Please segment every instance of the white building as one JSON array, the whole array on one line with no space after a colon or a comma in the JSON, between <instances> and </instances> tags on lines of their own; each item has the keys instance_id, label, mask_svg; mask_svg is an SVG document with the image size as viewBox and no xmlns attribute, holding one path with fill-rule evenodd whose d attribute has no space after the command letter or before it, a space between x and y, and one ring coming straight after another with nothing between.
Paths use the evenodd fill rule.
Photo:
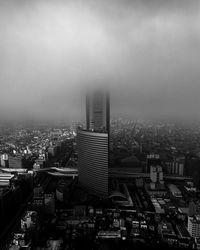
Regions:
<instances>
[{"instance_id":1,"label":"white building","mask_svg":"<svg viewBox=\"0 0 200 250\"><path fill-rule=\"evenodd\" d=\"M196 215L191 217L189 215L188 218L188 231L192 237L197 238L199 238L200 236L200 215Z\"/></svg>"},{"instance_id":2,"label":"white building","mask_svg":"<svg viewBox=\"0 0 200 250\"><path fill-rule=\"evenodd\" d=\"M155 189L156 184L164 184L163 175L162 167L160 166L151 166L150 169L150 173L151 185L151 189Z\"/></svg>"}]
</instances>

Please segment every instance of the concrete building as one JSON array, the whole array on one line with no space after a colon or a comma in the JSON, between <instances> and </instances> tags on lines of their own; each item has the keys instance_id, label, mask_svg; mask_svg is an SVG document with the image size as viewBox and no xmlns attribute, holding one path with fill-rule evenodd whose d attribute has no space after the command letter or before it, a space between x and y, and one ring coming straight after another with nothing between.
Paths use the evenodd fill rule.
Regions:
<instances>
[{"instance_id":1,"label":"concrete building","mask_svg":"<svg viewBox=\"0 0 200 250\"><path fill-rule=\"evenodd\" d=\"M179 247L188 248L190 244L191 237L189 233L184 224L178 224L180 225L176 225L176 228L178 233L179 243Z\"/></svg>"},{"instance_id":2,"label":"concrete building","mask_svg":"<svg viewBox=\"0 0 200 250\"><path fill-rule=\"evenodd\" d=\"M181 192L177 187L176 185L172 184L168 184L168 187L173 196L177 198L181 198L182 197L182 193Z\"/></svg>"},{"instance_id":3,"label":"concrete building","mask_svg":"<svg viewBox=\"0 0 200 250\"><path fill-rule=\"evenodd\" d=\"M199 238L200 236L200 216L198 215L194 216L191 216L193 217L188 216L188 231L192 237Z\"/></svg>"},{"instance_id":4,"label":"concrete building","mask_svg":"<svg viewBox=\"0 0 200 250\"><path fill-rule=\"evenodd\" d=\"M8 168L9 164L8 163L8 154L5 154L5 153L1 155L1 166L5 168Z\"/></svg>"},{"instance_id":5,"label":"concrete building","mask_svg":"<svg viewBox=\"0 0 200 250\"><path fill-rule=\"evenodd\" d=\"M150 177L151 181L150 186L151 184L151 189L155 189L156 187L156 185L162 185L164 184L163 175L162 167L160 166L151 166L150 169Z\"/></svg>"},{"instance_id":6,"label":"concrete building","mask_svg":"<svg viewBox=\"0 0 200 250\"><path fill-rule=\"evenodd\" d=\"M171 170L171 174L180 175L178 176L183 176L184 174L185 158L185 156L180 156L178 157L174 157L174 159Z\"/></svg>"},{"instance_id":7,"label":"concrete building","mask_svg":"<svg viewBox=\"0 0 200 250\"><path fill-rule=\"evenodd\" d=\"M162 237L163 241L170 245L176 245L178 241L178 239L171 223L167 222L165 223L163 222L158 225L158 230Z\"/></svg>"},{"instance_id":8,"label":"concrete building","mask_svg":"<svg viewBox=\"0 0 200 250\"><path fill-rule=\"evenodd\" d=\"M162 182L163 184L163 174L162 167L160 166L151 166L150 178L152 182Z\"/></svg>"},{"instance_id":9,"label":"concrete building","mask_svg":"<svg viewBox=\"0 0 200 250\"><path fill-rule=\"evenodd\" d=\"M28 230L36 230L38 219L38 215L36 211L26 211L24 215L21 220L21 228L25 233Z\"/></svg>"},{"instance_id":10,"label":"concrete building","mask_svg":"<svg viewBox=\"0 0 200 250\"><path fill-rule=\"evenodd\" d=\"M147 154L146 168L146 172L149 173L150 173L151 166L156 166L160 165L161 167L161 160L159 155L157 154L149 154L148 156Z\"/></svg>"},{"instance_id":11,"label":"concrete building","mask_svg":"<svg viewBox=\"0 0 200 250\"><path fill-rule=\"evenodd\" d=\"M11 181L14 177L14 175L9 173L0 173L0 187L10 187L11 185Z\"/></svg>"},{"instance_id":12,"label":"concrete building","mask_svg":"<svg viewBox=\"0 0 200 250\"><path fill-rule=\"evenodd\" d=\"M48 148L48 157L51 157L49 158L54 157L59 153L60 149L60 146L52 142L51 142L49 147Z\"/></svg>"},{"instance_id":13,"label":"concrete building","mask_svg":"<svg viewBox=\"0 0 200 250\"><path fill-rule=\"evenodd\" d=\"M189 203L189 216L191 217L195 215L200 214L200 201L196 200L198 201L191 200Z\"/></svg>"},{"instance_id":14,"label":"concrete building","mask_svg":"<svg viewBox=\"0 0 200 250\"><path fill-rule=\"evenodd\" d=\"M21 156L15 155L14 156L10 155L9 155L8 159L9 163L9 168L14 168L19 169L23 168L23 160Z\"/></svg>"}]
</instances>

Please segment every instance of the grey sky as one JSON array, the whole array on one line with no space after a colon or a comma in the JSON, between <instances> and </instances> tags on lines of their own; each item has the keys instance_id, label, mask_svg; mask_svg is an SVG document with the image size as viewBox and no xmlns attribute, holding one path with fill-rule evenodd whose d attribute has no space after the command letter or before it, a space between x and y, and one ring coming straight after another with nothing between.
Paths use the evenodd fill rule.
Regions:
<instances>
[{"instance_id":1,"label":"grey sky","mask_svg":"<svg viewBox=\"0 0 200 250\"><path fill-rule=\"evenodd\" d=\"M111 90L111 113L115 115L126 114L135 117L190 117L200 116L200 1L178 0L120 0L100 1L90 0L79 1L53 0L10 0L0 2L0 114L12 116L23 115L57 118L68 117L82 117L84 113L84 94L85 86L96 84L110 86Z\"/></svg>"}]
</instances>

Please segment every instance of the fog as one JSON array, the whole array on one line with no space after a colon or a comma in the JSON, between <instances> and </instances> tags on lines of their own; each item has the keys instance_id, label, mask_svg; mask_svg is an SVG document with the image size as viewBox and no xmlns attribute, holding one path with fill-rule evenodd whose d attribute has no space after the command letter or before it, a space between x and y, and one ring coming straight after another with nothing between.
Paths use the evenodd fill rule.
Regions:
<instances>
[{"instance_id":1,"label":"fog","mask_svg":"<svg viewBox=\"0 0 200 250\"><path fill-rule=\"evenodd\" d=\"M89 86L105 86L110 89L111 103L111 116L118 116L125 115L135 118L178 118L191 119L200 117L200 4L199 0L195 1L181 0L122 0L99 1L91 0L78 1L54 0L20 0L6 1L0 0L0 119L7 117L34 117L38 119L50 119L81 118L85 115L85 89Z\"/></svg>"}]
</instances>

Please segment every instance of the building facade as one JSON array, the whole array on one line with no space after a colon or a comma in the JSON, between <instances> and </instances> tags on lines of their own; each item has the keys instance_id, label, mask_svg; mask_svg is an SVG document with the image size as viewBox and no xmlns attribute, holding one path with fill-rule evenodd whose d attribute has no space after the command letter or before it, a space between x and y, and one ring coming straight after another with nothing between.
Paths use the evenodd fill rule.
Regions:
<instances>
[{"instance_id":1,"label":"building facade","mask_svg":"<svg viewBox=\"0 0 200 250\"><path fill-rule=\"evenodd\" d=\"M78 130L77 136L78 156L78 171L79 181L82 186L86 188L89 192L99 196L106 197L108 194L108 163L109 159L108 154L108 146L109 148L108 139L108 133L100 133L82 130Z\"/></svg>"},{"instance_id":2,"label":"building facade","mask_svg":"<svg viewBox=\"0 0 200 250\"><path fill-rule=\"evenodd\" d=\"M20 155L16 155L12 156L14 155L9 155L8 162L9 160L9 168L14 168L19 169L23 168L23 160L21 156Z\"/></svg>"},{"instance_id":3,"label":"building facade","mask_svg":"<svg viewBox=\"0 0 200 250\"><path fill-rule=\"evenodd\" d=\"M199 215L195 215L197 216L188 217L188 231L192 237L199 238L200 236L200 217Z\"/></svg>"},{"instance_id":4,"label":"building facade","mask_svg":"<svg viewBox=\"0 0 200 250\"><path fill-rule=\"evenodd\" d=\"M150 173L151 167L152 166L156 166L160 165L160 166L162 165L161 162L160 156L157 154L149 154L148 156L147 154L146 168L146 172L149 173Z\"/></svg>"}]
</instances>

